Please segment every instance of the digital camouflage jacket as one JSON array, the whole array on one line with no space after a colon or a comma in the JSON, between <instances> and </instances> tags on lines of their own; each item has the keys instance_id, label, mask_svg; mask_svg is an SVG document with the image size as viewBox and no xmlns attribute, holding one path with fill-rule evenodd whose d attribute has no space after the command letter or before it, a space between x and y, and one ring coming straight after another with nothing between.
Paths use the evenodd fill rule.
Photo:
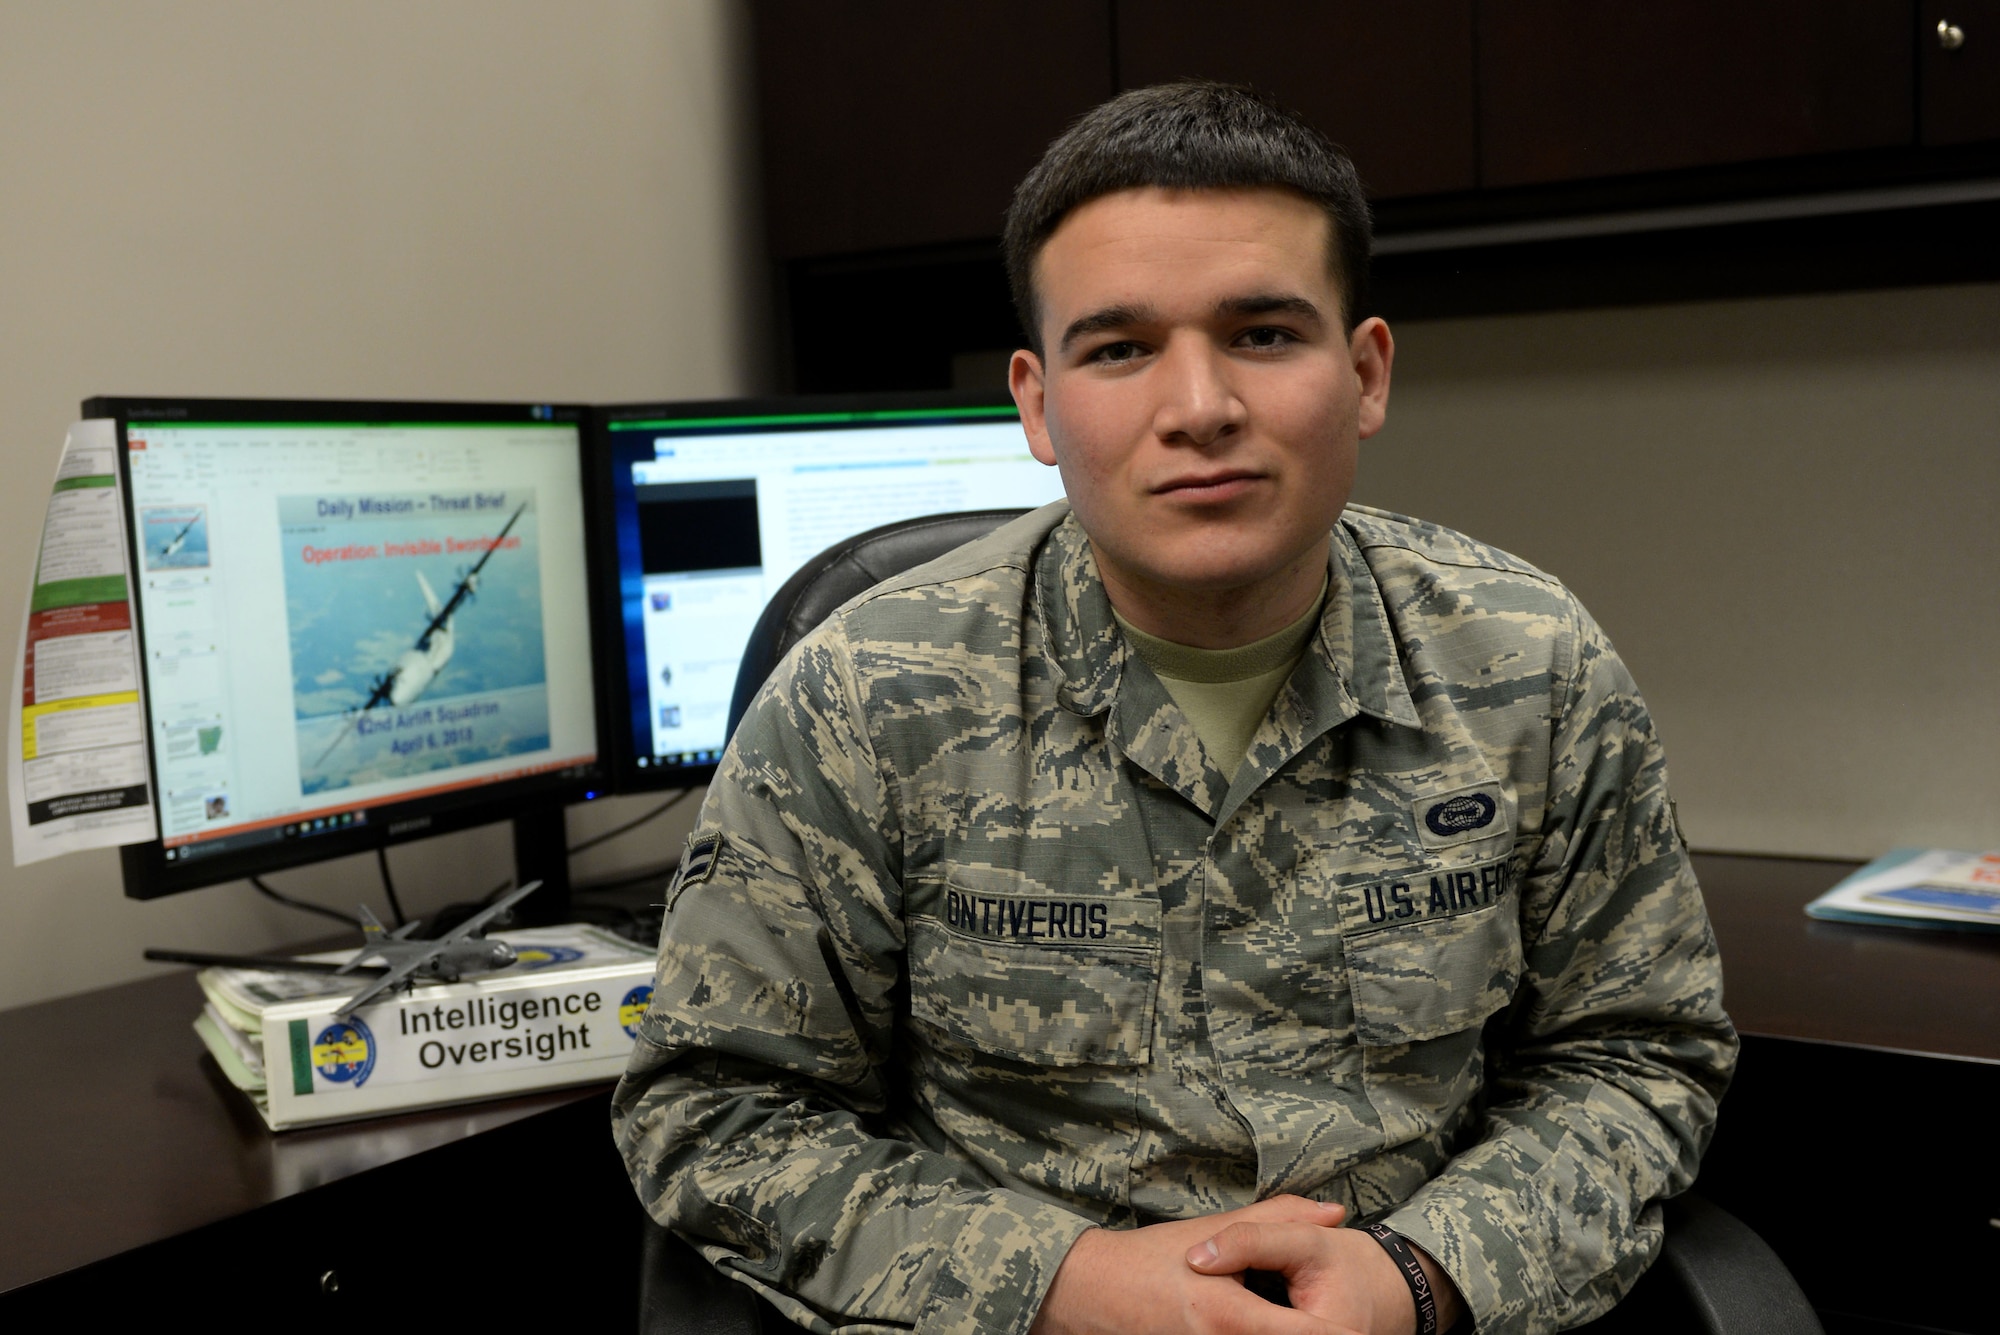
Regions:
<instances>
[{"instance_id":1,"label":"digital camouflage jacket","mask_svg":"<svg viewBox=\"0 0 2000 1335\"><path fill-rule=\"evenodd\" d=\"M1603 634L1561 584L1520 561L1437 526L1350 506L1334 531L1322 628L1231 779L1216 770L1165 689L1122 640L1084 535L1061 502L855 599L795 648L759 695L725 756L669 895L655 993L613 1110L619 1143L648 1210L814 1329L1025 1333L1068 1246L1089 1225L1127 1226L1224 1210L1282 1191L1339 1201L1420 1243L1453 1276L1485 1335L1550 1331L1587 1320L1616 1302L1659 1249L1659 1200L1690 1182L1735 1057L1715 947L1668 799L1662 754L1640 696Z\"/></svg>"}]
</instances>

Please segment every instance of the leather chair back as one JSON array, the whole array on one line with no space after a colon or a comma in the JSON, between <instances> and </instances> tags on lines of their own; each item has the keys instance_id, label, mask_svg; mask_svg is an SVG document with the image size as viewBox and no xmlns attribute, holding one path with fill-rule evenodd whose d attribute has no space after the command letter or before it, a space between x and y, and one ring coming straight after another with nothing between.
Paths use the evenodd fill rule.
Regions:
<instances>
[{"instance_id":1,"label":"leather chair back","mask_svg":"<svg viewBox=\"0 0 2000 1335\"><path fill-rule=\"evenodd\" d=\"M1020 509L995 509L928 516L899 521L842 540L803 564L770 600L752 631L739 668L728 716L728 733L731 737L756 693L788 650L845 602L874 585L984 536L1027 511Z\"/></svg>"}]
</instances>

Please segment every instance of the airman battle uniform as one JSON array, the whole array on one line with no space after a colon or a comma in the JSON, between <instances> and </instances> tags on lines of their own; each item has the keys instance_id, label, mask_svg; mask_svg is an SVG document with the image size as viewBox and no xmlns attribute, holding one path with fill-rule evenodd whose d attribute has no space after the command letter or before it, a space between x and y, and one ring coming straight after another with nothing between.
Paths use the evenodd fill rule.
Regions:
<instances>
[{"instance_id":1,"label":"airman battle uniform","mask_svg":"<svg viewBox=\"0 0 2000 1335\"><path fill-rule=\"evenodd\" d=\"M1659 1247L1658 1199L1689 1183L1735 1056L1713 941L1668 801L1662 755L1641 699L1602 633L1563 586L1517 559L1430 524L1351 506L1335 528L1320 630L1231 778L1215 767L1156 676L1125 645L1082 530L1059 502L855 599L801 644L765 686L726 755L669 896L656 990L613 1113L622 1149L647 1207L799 1321L816 1327L1024 1333L1068 1247L1082 1230L1218 1212L1282 1191L1339 1201L1420 1243L1455 1278L1483 1335L1550 1331L1597 1315L1627 1289Z\"/></svg>"}]
</instances>

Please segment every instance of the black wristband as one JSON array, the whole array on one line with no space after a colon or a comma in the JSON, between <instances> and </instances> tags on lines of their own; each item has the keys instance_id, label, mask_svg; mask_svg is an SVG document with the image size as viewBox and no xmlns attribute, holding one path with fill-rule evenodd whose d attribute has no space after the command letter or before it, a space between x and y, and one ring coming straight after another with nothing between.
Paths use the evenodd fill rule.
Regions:
<instances>
[{"instance_id":1,"label":"black wristband","mask_svg":"<svg viewBox=\"0 0 2000 1335\"><path fill-rule=\"evenodd\" d=\"M1411 1246L1403 1237L1384 1225L1378 1223L1366 1225L1363 1229L1385 1249L1401 1271L1413 1297L1417 1316L1416 1335L1438 1335L1439 1329L1435 1295L1427 1275Z\"/></svg>"}]
</instances>

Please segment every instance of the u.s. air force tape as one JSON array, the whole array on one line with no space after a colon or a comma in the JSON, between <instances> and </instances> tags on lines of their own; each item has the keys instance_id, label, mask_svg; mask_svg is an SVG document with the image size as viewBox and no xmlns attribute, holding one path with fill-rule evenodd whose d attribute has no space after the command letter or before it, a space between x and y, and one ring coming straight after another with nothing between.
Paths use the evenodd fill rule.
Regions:
<instances>
[{"instance_id":1,"label":"u.s. air force tape","mask_svg":"<svg viewBox=\"0 0 2000 1335\"><path fill-rule=\"evenodd\" d=\"M685 847L683 856L665 895L665 908L671 911L679 897L686 889L707 879L713 871L724 844L724 836L720 831L698 834L691 834Z\"/></svg>"}]
</instances>

